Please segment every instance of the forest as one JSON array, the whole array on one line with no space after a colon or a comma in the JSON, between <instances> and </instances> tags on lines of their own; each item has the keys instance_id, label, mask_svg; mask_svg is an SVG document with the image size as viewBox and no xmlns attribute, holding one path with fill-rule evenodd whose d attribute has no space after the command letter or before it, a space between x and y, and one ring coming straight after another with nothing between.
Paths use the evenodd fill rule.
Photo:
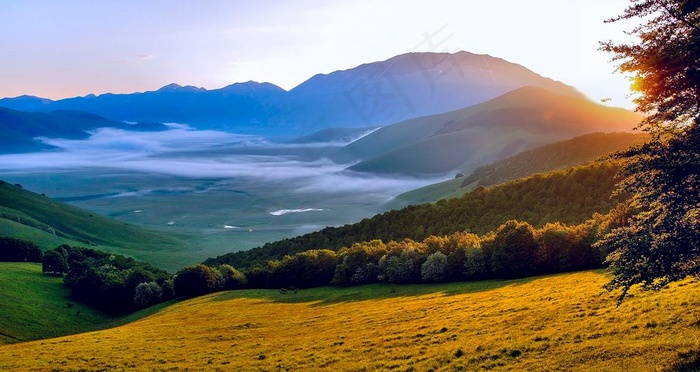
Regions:
<instances>
[{"instance_id":1,"label":"forest","mask_svg":"<svg viewBox=\"0 0 700 372\"><path fill-rule=\"evenodd\" d=\"M267 244L250 250L235 252L206 260L205 264L213 266L226 263L239 268L248 268L311 249L328 249L336 251L343 247L348 247L355 243L378 239L385 242L402 240L407 238L420 241L432 235L443 236L459 231L465 231L479 235L494 231L505 222L512 219L529 223L535 227L542 227L547 223L556 221L565 224L580 224L596 213L606 213L626 197L622 194L613 196L620 164L612 161L601 161L544 174L538 174L488 188L481 187L459 198L443 199L434 204L412 205L402 209L390 211L356 223L339 227L328 227L316 232Z\"/></svg>"}]
</instances>

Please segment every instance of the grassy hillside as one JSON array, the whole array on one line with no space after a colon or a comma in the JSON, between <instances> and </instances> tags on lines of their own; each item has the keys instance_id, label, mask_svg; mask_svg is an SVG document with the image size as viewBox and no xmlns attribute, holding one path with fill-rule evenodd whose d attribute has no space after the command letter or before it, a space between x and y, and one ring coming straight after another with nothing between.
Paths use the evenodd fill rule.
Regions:
<instances>
[{"instance_id":1,"label":"grassy hillside","mask_svg":"<svg viewBox=\"0 0 700 372\"><path fill-rule=\"evenodd\" d=\"M70 290L62 285L63 278L41 274L41 264L27 263L1 263L0 265L0 340L0 344L12 343L60 336L85 332L123 324L145 316L148 312L140 312L127 317L114 317L106 315L92 308L70 299Z\"/></svg>"},{"instance_id":2,"label":"grassy hillside","mask_svg":"<svg viewBox=\"0 0 700 372\"><path fill-rule=\"evenodd\" d=\"M617 166L611 162L600 162L550 173L536 175L489 188L480 188L459 198L444 200L434 204L415 205L377 215L354 224L337 227L328 227L319 231L271 243L249 250L230 253L204 261L210 265L226 263L239 268L249 267L273 259L281 259L286 255L313 249L336 249L358 242L380 239L385 242L410 238L419 241L430 235L443 236L459 231L466 231L481 234L496 230L501 224L511 219L527 222L536 227L540 227L546 223L558 221L567 224L579 224L590 218L593 213L605 213L612 209L623 197L610 198L616 183Z\"/></svg>"},{"instance_id":3,"label":"grassy hillside","mask_svg":"<svg viewBox=\"0 0 700 372\"><path fill-rule=\"evenodd\" d=\"M619 132L615 133L598 133L588 134L523 152L492 164L480 167L466 177L445 181L407 192L396 197L395 205L402 206L436 201L442 198L458 197L470 191L479 186L490 186L538 173L544 173L586 163L613 152L622 150L634 145L643 143L649 137L645 134L638 134Z\"/></svg>"},{"instance_id":4,"label":"grassy hillside","mask_svg":"<svg viewBox=\"0 0 700 372\"><path fill-rule=\"evenodd\" d=\"M338 158L345 159L353 157L362 161L349 168L356 171L388 174L392 173L414 175L441 174L452 171L469 173L477 167L542 145L593 132L630 131L640 120L640 116L625 110L606 107L578 97L557 94L541 88L524 87L478 105L442 114L409 120L382 128L342 149Z\"/></svg>"},{"instance_id":5,"label":"grassy hillside","mask_svg":"<svg viewBox=\"0 0 700 372\"><path fill-rule=\"evenodd\" d=\"M99 245L102 249L115 250L125 254L138 257L141 252L182 249L183 243L176 239L149 231L53 200L47 197L33 193L15 185L0 181L0 230L3 235L17 237L38 242L45 249L54 248L56 243L80 244L84 246Z\"/></svg>"},{"instance_id":6,"label":"grassy hillside","mask_svg":"<svg viewBox=\"0 0 700 372\"><path fill-rule=\"evenodd\" d=\"M380 285L346 288L320 288L282 294L277 291L253 290L217 293L176 304L151 316L117 328L42 341L0 346L0 369L119 370L214 369L229 370L525 370L654 371L686 364L697 354L698 314L691 310L699 306L700 282L684 281L661 292L638 292L620 307L616 307L615 294L601 293L601 287L609 278L598 271L518 280L432 285L396 286Z\"/></svg>"}]
</instances>

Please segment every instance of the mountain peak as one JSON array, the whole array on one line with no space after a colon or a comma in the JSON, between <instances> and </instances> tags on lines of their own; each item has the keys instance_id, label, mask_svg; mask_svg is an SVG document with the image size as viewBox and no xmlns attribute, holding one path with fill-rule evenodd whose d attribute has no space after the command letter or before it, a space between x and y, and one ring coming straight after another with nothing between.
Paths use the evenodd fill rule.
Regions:
<instances>
[{"instance_id":1,"label":"mountain peak","mask_svg":"<svg viewBox=\"0 0 700 372\"><path fill-rule=\"evenodd\" d=\"M185 86L182 86L176 83L173 83L166 85L157 90L157 92L164 92L187 91L192 92L201 91L205 91L206 89L189 85Z\"/></svg>"},{"instance_id":2,"label":"mountain peak","mask_svg":"<svg viewBox=\"0 0 700 372\"><path fill-rule=\"evenodd\" d=\"M284 89L274 84L266 82L258 82L250 80L246 82L239 82L228 85L222 88L215 90L218 91L232 93L241 93L264 92L286 92Z\"/></svg>"}]
</instances>

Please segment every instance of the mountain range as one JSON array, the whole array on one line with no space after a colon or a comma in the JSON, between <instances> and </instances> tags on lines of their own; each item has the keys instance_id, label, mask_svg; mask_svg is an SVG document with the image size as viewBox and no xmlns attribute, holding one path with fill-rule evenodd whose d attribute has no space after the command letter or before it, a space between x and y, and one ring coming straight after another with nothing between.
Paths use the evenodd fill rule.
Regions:
<instances>
[{"instance_id":1,"label":"mountain range","mask_svg":"<svg viewBox=\"0 0 700 372\"><path fill-rule=\"evenodd\" d=\"M564 140L588 133L630 131L641 121L641 116L623 109L607 107L574 95L556 93L540 87L525 86L514 90L486 102L446 113L412 119L383 127L341 149L336 158L343 161L360 160L349 170L378 174L395 174L417 176L446 174L450 172L468 174L478 167L539 146Z\"/></svg>"},{"instance_id":2,"label":"mountain range","mask_svg":"<svg viewBox=\"0 0 700 372\"><path fill-rule=\"evenodd\" d=\"M397 56L384 61L364 64L348 70L316 75L289 91L269 83L247 82L234 84L215 90L171 84L154 91L126 94L113 94L91 95L57 100L28 96L0 99L0 106L16 110L48 112L58 110L74 110L90 112L115 121L181 123L200 129L219 129L238 133L274 136L297 136L332 127L377 127L413 118L442 113L478 104L524 86L540 87L556 93L583 99L582 94L565 84L543 77L524 67L498 58L461 51L456 53L410 53Z\"/></svg>"},{"instance_id":3,"label":"mountain range","mask_svg":"<svg viewBox=\"0 0 700 372\"><path fill-rule=\"evenodd\" d=\"M67 110L58 110L47 112L33 112L19 111L0 107L0 153L12 153L38 151L54 148L53 146L43 143L37 137L76 139L87 139L90 135L89 131L99 128L108 127L132 131L159 131L166 130L168 126L158 123L141 123L129 124L124 122L111 120L88 112Z\"/></svg>"}]
</instances>

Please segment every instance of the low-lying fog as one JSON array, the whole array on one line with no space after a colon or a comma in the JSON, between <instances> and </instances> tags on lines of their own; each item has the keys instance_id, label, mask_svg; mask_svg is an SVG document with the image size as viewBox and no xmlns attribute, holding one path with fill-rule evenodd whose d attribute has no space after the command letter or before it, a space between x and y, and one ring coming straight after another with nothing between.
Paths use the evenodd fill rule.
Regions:
<instances>
[{"instance_id":1,"label":"low-lying fog","mask_svg":"<svg viewBox=\"0 0 700 372\"><path fill-rule=\"evenodd\" d=\"M434 179L388 178L344 171L351 164L337 164L329 158L346 143L277 144L260 137L239 135L216 131L197 131L181 125L172 125L169 130L161 132L127 132L115 129L98 129L87 140L40 139L61 150L39 153L0 155L0 178L13 183L20 183L27 189L126 221L159 229L173 229L192 237L192 246L210 255L257 246L269 241L304 233L330 225L340 225L354 222L386 210L384 203L400 193L438 181Z\"/></svg>"}]
</instances>

